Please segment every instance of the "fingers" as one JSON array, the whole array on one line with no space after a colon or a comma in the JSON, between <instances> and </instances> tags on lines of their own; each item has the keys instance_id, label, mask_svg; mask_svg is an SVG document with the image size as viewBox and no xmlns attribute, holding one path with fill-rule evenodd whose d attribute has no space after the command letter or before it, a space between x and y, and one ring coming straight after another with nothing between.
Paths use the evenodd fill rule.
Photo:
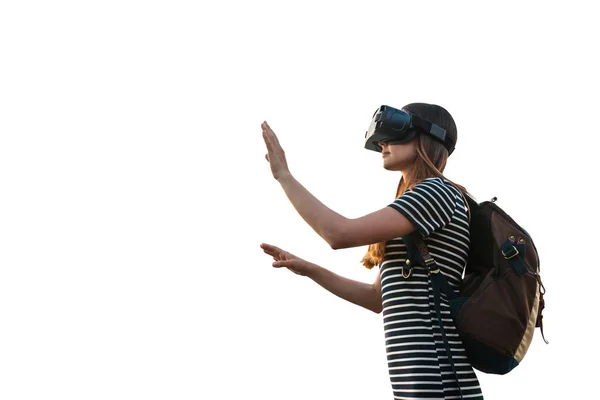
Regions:
<instances>
[{"instance_id":1,"label":"fingers","mask_svg":"<svg viewBox=\"0 0 600 400\"><path fill-rule=\"evenodd\" d=\"M283 251L279 248L273 245L265 243L261 243L260 246L260 247L266 251L267 250L275 250L279 252Z\"/></svg>"},{"instance_id":2,"label":"fingers","mask_svg":"<svg viewBox=\"0 0 600 400\"><path fill-rule=\"evenodd\" d=\"M271 139L273 134L273 132L264 121L261 125L263 136L266 139Z\"/></svg>"},{"instance_id":3,"label":"fingers","mask_svg":"<svg viewBox=\"0 0 600 400\"><path fill-rule=\"evenodd\" d=\"M266 254L267 254L274 257L275 258L279 258L279 254L283 253L283 250L275 246L269 244L263 243L260 246Z\"/></svg>"},{"instance_id":4,"label":"fingers","mask_svg":"<svg viewBox=\"0 0 600 400\"><path fill-rule=\"evenodd\" d=\"M265 120L261 125L261 126L266 133L271 136L276 138L276 136L274 132L267 122Z\"/></svg>"},{"instance_id":5,"label":"fingers","mask_svg":"<svg viewBox=\"0 0 600 400\"><path fill-rule=\"evenodd\" d=\"M277 247L266 243L261 243L260 247L262 248L265 253L273 257L274 262L273 263L273 267L290 267L294 263L300 261L300 259L292 254Z\"/></svg>"},{"instance_id":6,"label":"fingers","mask_svg":"<svg viewBox=\"0 0 600 400\"><path fill-rule=\"evenodd\" d=\"M272 256L274 261L272 263L273 268L286 268L295 273L299 275L305 275L305 272L303 272L304 265L304 261L290 253L279 248L275 246L265 243L261 243L260 246L264 252Z\"/></svg>"},{"instance_id":7,"label":"fingers","mask_svg":"<svg viewBox=\"0 0 600 400\"><path fill-rule=\"evenodd\" d=\"M273 147L273 143L272 139L263 129L263 138L266 146L269 153L272 152Z\"/></svg>"},{"instance_id":8,"label":"fingers","mask_svg":"<svg viewBox=\"0 0 600 400\"><path fill-rule=\"evenodd\" d=\"M297 261L298 260L277 260L279 261L274 261L272 264L273 267L278 268L284 267L289 268L293 268L295 265Z\"/></svg>"},{"instance_id":9,"label":"fingers","mask_svg":"<svg viewBox=\"0 0 600 400\"><path fill-rule=\"evenodd\" d=\"M265 144L267 148L267 153L265 157L268 162L270 162L270 159L269 154L273 153L275 149L276 143L268 132L267 133L263 127L263 137Z\"/></svg>"},{"instance_id":10,"label":"fingers","mask_svg":"<svg viewBox=\"0 0 600 400\"><path fill-rule=\"evenodd\" d=\"M281 173L289 172L285 158L285 152L279 142L277 137L265 120L261 125L263 138L267 148L267 153L265 156L266 160L270 163L273 174L276 179Z\"/></svg>"},{"instance_id":11,"label":"fingers","mask_svg":"<svg viewBox=\"0 0 600 400\"><path fill-rule=\"evenodd\" d=\"M266 121L264 121L261 125L261 127L263 131L263 136L265 140L271 142L271 143L276 145L280 145L278 139L276 135L272 129Z\"/></svg>"},{"instance_id":12,"label":"fingers","mask_svg":"<svg viewBox=\"0 0 600 400\"><path fill-rule=\"evenodd\" d=\"M265 121L264 120L262 124L261 122L261 128L264 129L262 130L271 134L274 134L273 130L271 128L267 122Z\"/></svg>"}]
</instances>

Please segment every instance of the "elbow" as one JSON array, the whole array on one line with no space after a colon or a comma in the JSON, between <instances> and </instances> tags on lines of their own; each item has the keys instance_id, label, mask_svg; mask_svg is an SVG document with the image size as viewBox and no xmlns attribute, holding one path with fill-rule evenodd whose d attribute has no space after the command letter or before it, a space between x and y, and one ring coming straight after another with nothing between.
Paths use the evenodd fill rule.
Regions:
<instances>
[{"instance_id":1,"label":"elbow","mask_svg":"<svg viewBox=\"0 0 600 400\"><path fill-rule=\"evenodd\" d=\"M371 309L374 313L379 314L382 312L383 308L383 302L382 297L381 290L378 285L374 284L373 285L372 309L371 307Z\"/></svg>"},{"instance_id":2,"label":"elbow","mask_svg":"<svg viewBox=\"0 0 600 400\"><path fill-rule=\"evenodd\" d=\"M329 235L327 242L332 249L335 250L343 249L347 248L354 247L354 245L351 241L348 235L343 227L340 227Z\"/></svg>"},{"instance_id":3,"label":"elbow","mask_svg":"<svg viewBox=\"0 0 600 400\"><path fill-rule=\"evenodd\" d=\"M346 248L339 242L335 241L330 241L328 244L330 245L331 249L336 250L342 249Z\"/></svg>"},{"instance_id":4,"label":"elbow","mask_svg":"<svg viewBox=\"0 0 600 400\"><path fill-rule=\"evenodd\" d=\"M350 219L342 217L333 224L329 226L324 235L322 236L330 247L334 250L346 249L353 246L350 239L349 231L351 231L349 224L350 224Z\"/></svg>"},{"instance_id":5,"label":"elbow","mask_svg":"<svg viewBox=\"0 0 600 400\"><path fill-rule=\"evenodd\" d=\"M336 223L328 233L326 241L333 250L352 248L366 244L364 241L365 231L364 227L354 219L343 218L336 222Z\"/></svg>"},{"instance_id":6,"label":"elbow","mask_svg":"<svg viewBox=\"0 0 600 400\"><path fill-rule=\"evenodd\" d=\"M352 247L352 246L342 240L332 240L328 242L328 243L333 250L345 249L346 248Z\"/></svg>"}]
</instances>

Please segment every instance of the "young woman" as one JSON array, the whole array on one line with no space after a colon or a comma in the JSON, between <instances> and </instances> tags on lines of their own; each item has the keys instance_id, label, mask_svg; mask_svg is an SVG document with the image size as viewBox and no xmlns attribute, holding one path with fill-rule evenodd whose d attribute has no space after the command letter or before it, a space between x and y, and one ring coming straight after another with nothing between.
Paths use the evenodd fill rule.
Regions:
<instances>
[{"instance_id":1,"label":"young woman","mask_svg":"<svg viewBox=\"0 0 600 400\"><path fill-rule=\"evenodd\" d=\"M347 279L270 244L261 243L261 248L274 259L273 267L285 267L298 274L306 276L337 296L377 313L383 312L385 339L390 378L395 399L483 399L477 378L464 353L464 349L452 320L446 298L442 297L442 322L451 353L451 362L448 358L434 304L431 282L426 269L407 266L407 250L401 237L417 230L424 239L429 252L452 287L457 290L466 264L469 247L469 229L468 210L461 192L464 188L446 179L443 174L447 159L457 141L456 126L450 114L440 106L421 103L405 105L402 110L445 129L447 137L445 142L423 130L416 130L408 142L393 144L386 139L377 143L382 153L384 169L402 172L395 201L381 209L357 219L346 218L325 206L296 180L289 171L284 152L275 134L266 122L261 125L268 152L266 156L274 177L280 184L298 213L333 249L370 245L362 261L368 269L378 265L378 276L372 285Z\"/></svg>"}]
</instances>

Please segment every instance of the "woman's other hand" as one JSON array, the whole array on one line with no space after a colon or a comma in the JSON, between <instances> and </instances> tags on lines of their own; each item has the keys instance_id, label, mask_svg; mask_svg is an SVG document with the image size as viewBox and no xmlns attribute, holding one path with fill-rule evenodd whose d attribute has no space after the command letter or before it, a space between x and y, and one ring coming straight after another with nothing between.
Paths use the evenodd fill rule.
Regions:
<instances>
[{"instance_id":1,"label":"woman's other hand","mask_svg":"<svg viewBox=\"0 0 600 400\"><path fill-rule=\"evenodd\" d=\"M274 261L272 265L273 267L278 268L284 267L299 275L305 276L315 265L302 259L290 253L270 244L262 243L260 246L265 253L273 257Z\"/></svg>"}]
</instances>

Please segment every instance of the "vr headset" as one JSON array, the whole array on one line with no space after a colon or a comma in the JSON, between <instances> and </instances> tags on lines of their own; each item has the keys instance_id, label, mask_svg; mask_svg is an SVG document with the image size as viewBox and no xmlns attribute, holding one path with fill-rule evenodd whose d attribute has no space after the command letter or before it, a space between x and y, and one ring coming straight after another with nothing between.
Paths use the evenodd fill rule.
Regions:
<instances>
[{"instance_id":1,"label":"vr headset","mask_svg":"<svg viewBox=\"0 0 600 400\"><path fill-rule=\"evenodd\" d=\"M375 112L368 130L365 135L365 149L381 152L382 148L377 143L384 142L388 144L399 144L406 143L415 138L417 134L424 133L429 135L444 145L450 154L454 151L454 145L452 141L444 128L423 119L411 113L400 110L386 105L382 105Z\"/></svg>"}]
</instances>

